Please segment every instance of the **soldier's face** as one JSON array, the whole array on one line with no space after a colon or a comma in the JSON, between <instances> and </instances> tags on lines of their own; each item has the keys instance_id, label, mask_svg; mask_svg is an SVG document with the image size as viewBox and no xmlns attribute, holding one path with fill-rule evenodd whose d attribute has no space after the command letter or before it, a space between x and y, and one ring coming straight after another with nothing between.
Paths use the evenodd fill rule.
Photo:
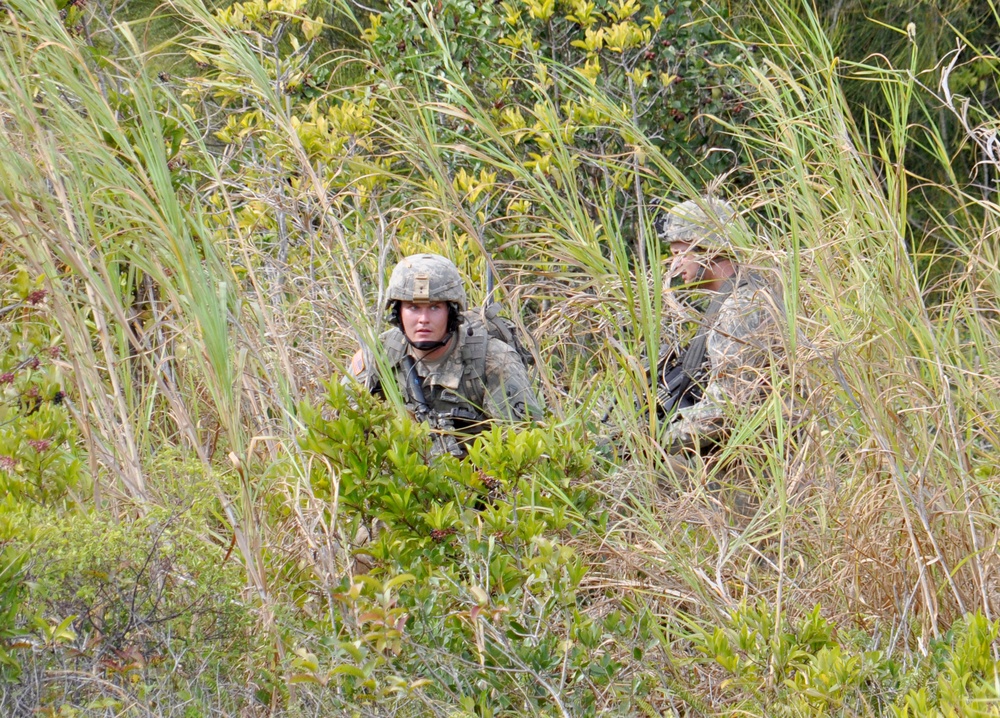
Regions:
<instances>
[{"instance_id":1,"label":"soldier's face","mask_svg":"<svg viewBox=\"0 0 1000 718\"><path fill-rule=\"evenodd\" d=\"M680 276L684 284L691 284L701 281L704 277L706 266L704 253L693 251L688 243L682 242L674 242L670 244L672 259L669 271L671 276Z\"/></svg>"},{"instance_id":2,"label":"soldier's face","mask_svg":"<svg viewBox=\"0 0 1000 718\"><path fill-rule=\"evenodd\" d=\"M449 310L446 302L409 302L403 301L400 307L400 317L404 333L411 342L437 342L442 341L447 333Z\"/></svg>"}]
</instances>

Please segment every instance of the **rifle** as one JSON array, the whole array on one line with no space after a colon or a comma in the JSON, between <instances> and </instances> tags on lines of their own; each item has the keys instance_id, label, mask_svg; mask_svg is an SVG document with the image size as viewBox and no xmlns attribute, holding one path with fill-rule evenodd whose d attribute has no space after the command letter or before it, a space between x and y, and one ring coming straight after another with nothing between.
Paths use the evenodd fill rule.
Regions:
<instances>
[{"instance_id":1,"label":"rifle","mask_svg":"<svg viewBox=\"0 0 1000 718\"><path fill-rule=\"evenodd\" d=\"M691 406L701 398L702 392L700 381L705 372L703 367L696 374L699 380L695 382L694 377L685 372L683 361L685 353L682 349L680 354L661 345L659 360L651 366L646 360L643 363L650 385L654 387L656 395L655 402L657 419L662 420L667 419L669 424L680 418L679 410ZM638 393L634 398L634 408L640 415L645 412L645 403ZM617 402L613 400L604 413L601 422L608 423Z\"/></svg>"},{"instance_id":2,"label":"rifle","mask_svg":"<svg viewBox=\"0 0 1000 718\"><path fill-rule=\"evenodd\" d=\"M670 417L671 422L679 417L679 410L692 406L700 400L703 392L701 384L708 373L707 340L709 328L715 321L721 307L725 300L737 286L730 280L726 280L721 289L712 299L702 319L701 327L690 343L679 355L675 354L662 355L657 363L656 376L650 376L657 382L657 413L660 418Z\"/></svg>"},{"instance_id":3,"label":"rifle","mask_svg":"<svg viewBox=\"0 0 1000 718\"><path fill-rule=\"evenodd\" d=\"M730 280L726 280L721 289L712 299L701 320L701 327L690 343L679 352L667 351L661 346L660 355L655 363L648 364L648 376L651 384L656 387L656 408L657 418L671 423L680 418L680 411L697 403L702 397L703 390L702 385L708 373L707 338L709 328L714 322L723 303L736 286ZM601 422L607 423L614 406L612 403ZM636 409L642 411L642 401L636 396Z\"/></svg>"},{"instance_id":4,"label":"rifle","mask_svg":"<svg viewBox=\"0 0 1000 718\"><path fill-rule=\"evenodd\" d=\"M668 419L672 422L680 416L679 411L693 405L699 401L702 395L701 379L705 373L704 355L700 365L693 371L685 366L686 352L681 355L669 354L658 362L655 370L651 371L650 379L656 383L656 402L657 414L660 419Z\"/></svg>"},{"instance_id":5,"label":"rifle","mask_svg":"<svg viewBox=\"0 0 1000 718\"><path fill-rule=\"evenodd\" d=\"M401 364L405 374L405 380L417 405L416 417L418 421L428 423L432 429L432 435L442 453L447 453L458 458L464 458L467 453L452 432L455 428L451 417L443 416L433 410L426 398L421 380L416 371L413 358L408 354L404 354Z\"/></svg>"}]
</instances>

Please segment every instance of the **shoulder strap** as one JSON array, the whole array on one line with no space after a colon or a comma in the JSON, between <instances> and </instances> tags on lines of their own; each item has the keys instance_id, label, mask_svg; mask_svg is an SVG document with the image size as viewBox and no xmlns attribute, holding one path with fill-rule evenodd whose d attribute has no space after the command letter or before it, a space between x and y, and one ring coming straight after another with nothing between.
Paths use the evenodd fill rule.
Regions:
<instances>
[{"instance_id":1,"label":"shoulder strap","mask_svg":"<svg viewBox=\"0 0 1000 718\"><path fill-rule=\"evenodd\" d=\"M399 363L406 354L406 344L402 330L397 327L393 328L383 332L379 339L390 365L394 366Z\"/></svg>"},{"instance_id":2,"label":"shoulder strap","mask_svg":"<svg viewBox=\"0 0 1000 718\"><path fill-rule=\"evenodd\" d=\"M679 363L668 366L658 381L657 392L659 410L664 415L671 415L690 393L695 379L701 371L705 361L708 333L722 305L735 288L731 281L726 280L718 293L713 298L702 320L702 324L697 334L684 350Z\"/></svg>"},{"instance_id":3,"label":"shoulder strap","mask_svg":"<svg viewBox=\"0 0 1000 718\"><path fill-rule=\"evenodd\" d=\"M384 351L390 367L395 368L399 366L403 358L407 356L406 345L402 331L395 327L382 333L379 338L379 342ZM382 394L381 384L387 379L381 375L377 363L372 360L371 374L374 380L371 388L372 394ZM396 377L397 384L404 397L408 396L404 378ZM394 370L392 374L398 374Z\"/></svg>"},{"instance_id":4,"label":"shoulder strap","mask_svg":"<svg viewBox=\"0 0 1000 718\"><path fill-rule=\"evenodd\" d=\"M702 325L694 338L685 350L681 363L685 375L690 381L698 373L704 363L707 344L707 336L724 302L744 282L734 283L728 279L723 284L720 291L714 295L702 321Z\"/></svg>"},{"instance_id":5,"label":"shoulder strap","mask_svg":"<svg viewBox=\"0 0 1000 718\"><path fill-rule=\"evenodd\" d=\"M535 357L527 347L519 326L510 319L501 314L502 308L498 302L491 302L483 307L479 313L480 318L490 337L500 340L515 350L523 366L528 369L535 364Z\"/></svg>"},{"instance_id":6,"label":"shoulder strap","mask_svg":"<svg viewBox=\"0 0 1000 718\"><path fill-rule=\"evenodd\" d=\"M478 379L485 379L485 370L487 347L490 336L486 327L475 312L468 311L463 314L464 320L458 331L461 335L462 346L461 348L463 364L466 368L466 373L470 372Z\"/></svg>"}]
</instances>

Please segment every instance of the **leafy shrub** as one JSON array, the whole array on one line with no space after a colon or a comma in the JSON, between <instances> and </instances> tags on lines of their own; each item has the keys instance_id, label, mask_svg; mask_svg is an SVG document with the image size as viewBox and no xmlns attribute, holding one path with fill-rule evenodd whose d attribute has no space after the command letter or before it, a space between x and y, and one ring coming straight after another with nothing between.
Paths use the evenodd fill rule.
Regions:
<instances>
[{"instance_id":1,"label":"leafy shrub","mask_svg":"<svg viewBox=\"0 0 1000 718\"><path fill-rule=\"evenodd\" d=\"M738 56L731 46L722 45L718 32L701 6L688 1L668 4L637 0L514 0L498 3L478 3L465 0L445 0L431 11L419 4L391 3L384 12L372 15L364 35L373 57L386 63L390 77L404 84L432 82L446 63L460 64L474 92L500 114L534 104L528 88L536 83L549 91L564 110L568 142L604 154L619 146L612 134L598 130L573 134L594 110L572 87L559 87L556 79L532 67L536 55L572 67L626 111L632 121L660 145L665 155L704 181L733 165L732 153L706 151L729 146L729 142L704 119L705 114L730 118L743 112L742 89L732 66ZM542 164L552 148L532 141L525 146L525 157L532 151ZM442 82L439 94L448 95L448 86Z\"/></svg>"},{"instance_id":2,"label":"leafy shrub","mask_svg":"<svg viewBox=\"0 0 1000 718\"><path fill-rule=\"evenodd\" d=\"M75 490L85 479L76 426L66 411L66 368L58 327L49 313L46 291L42 277L32 278L24 267L9 267L0 297L0 395L0 493L18 500L52 503L76 497Z\"/></svg>"},{"instance_id":3,"label":"leafy shrub","mask_svg":"<svg viewBox=\"0 0 1000 718\"><path fill-rule=\"evenodd\" d=\"M224 561L226 547L204 540L205 516L200 509L177 513L154 509L139 519L114 522L101 514L24 512L6 527L20 539L10 543L23 551L30 536L31 559L24 566L23 598L14 631L15 659L31 667L3 698L5 707L15 714L39 706L81 706L89 710L82 715L99 715L98 709L125 709L130 703L183 699L192 704L234 711L252 702L257 666L267 664L267 654L254 636L255 612L243 593L243 569L236 561ZM36 679L48 671L54 678L40 682Z\"/></svg>"},{"instance_id":4,"label":"leafy shrub","mask_svg":"<svg viewBox=\"0 0 1000 718\"><path fill-rule=\"evenodd\" d=\"M833 625L822 617L818 606L794 625L775 626L773 608L761 602L754 606L742 605L729 616L724 626L700 630L694 642L700 653L726 673L724 697L731 707L757 715L819 716L834 713L847 716L892 715L901 718L951 716L996 715L995 703L1000 696L994 679L999 665L993 652L1000 622L991 622L977 612L960 619L942 637L932 640L926 655L911 654L907 661L892 657L886 651L869 648L878 638L845 630L836 636Z\"/></svg>"},{"instance_id":5,"label":"leafy shrub","mask_svg":"<svg viewBox=\"0 0 1000 718\"><path fill-rule=\"evenodd\" d=\"M10 546L4 540L0 553L0 681L14 680L20 674L21 666L14 640L23 634L18 623L24 611L27 591L25 582L24 567L28 553L20 547Z\"/></svg>"},{"instance_id":6,"label":"leafy shrub","mask_svg":"<svg viewBox=\"0 0 1000 718\"><path fill-rule=\"evenodd\" d=\"M293 665L297 681L337 686L349 699L363 702L405 697L460 706L466 715L518 715L551 712L594 715L613 706L624 713L648 697L661 680L635 661L643 652L632 642L652 641L650 627L640 615L591 616L586 607L597 597L579 591L588 564L573 546L575 538L603 528L607 514L596 510L596 496L586 489L592 453L578 426L530 427L519 431L498 426L477 438L465 460L444 456L429 462L428 428L397 415L391 407L332 384L324 408L302 408L309 429L302 445L329 462L314 462L313 490L336 501L338 534L348 545L357 536L371 537L354 547L354 553L367 555L367 574L348 574L332 592L335 641L301 647Z\"/></svg>"}]
</instances>

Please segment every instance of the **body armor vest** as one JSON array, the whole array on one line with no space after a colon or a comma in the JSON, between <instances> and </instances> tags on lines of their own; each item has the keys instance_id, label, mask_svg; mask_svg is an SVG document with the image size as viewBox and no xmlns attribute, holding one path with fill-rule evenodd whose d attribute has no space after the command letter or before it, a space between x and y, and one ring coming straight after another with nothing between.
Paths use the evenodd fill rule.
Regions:
<instances>
[{"instance_id":1,"label":"body armor vest","mask_svg":"<svg viewBox=\"0 0 1000 718\"><path fill-rule=\"evenodd\" d=\"M456 332L457 346L429 372L418 370L427 403L440 420L452 421L455 429L475 434L484 429L488 418L482 410L485 394L485 371L487 347L490 337L481 320L472 312L464 312L461 324ZM402 361L408 349L403 330L394 327L381 335L380 339L393 370L408 409L417 412L418 402L404 372Z\"/></svg>"}]
</instances>

